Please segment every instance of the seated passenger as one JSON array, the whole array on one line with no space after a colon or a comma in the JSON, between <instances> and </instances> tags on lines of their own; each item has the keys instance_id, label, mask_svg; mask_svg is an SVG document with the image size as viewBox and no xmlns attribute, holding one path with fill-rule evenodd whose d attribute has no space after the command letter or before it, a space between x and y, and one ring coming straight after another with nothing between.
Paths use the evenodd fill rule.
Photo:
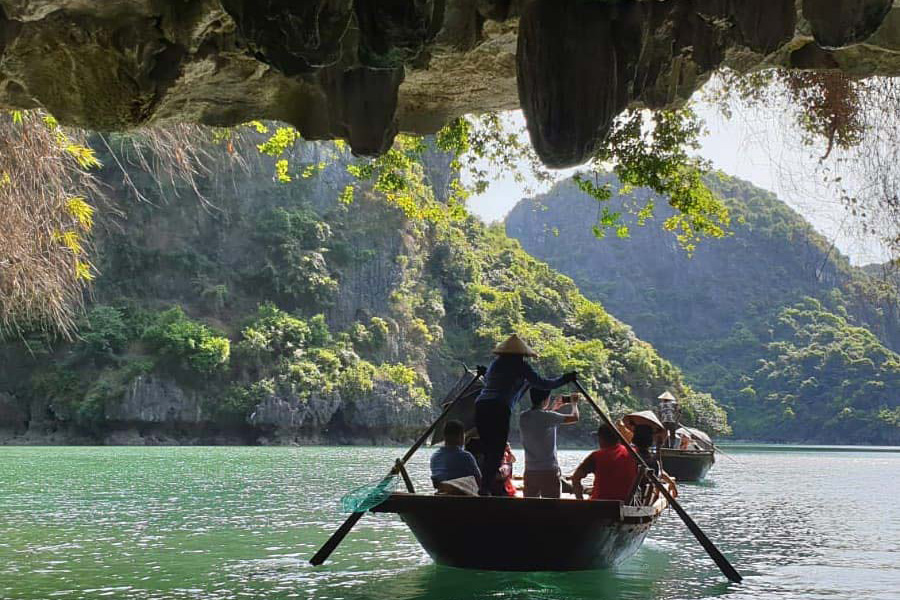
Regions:
<instances>
[{"instance_id":1,"label":"seated passenger","mask_svg":"<svg viewBox=\"0 0 900 600\"><path fill-rule=\"evenodd\" d=\"M666 430L653 412L648 410L630 413L623 418L623 422L630 435L626 437L647 465L654 473L659 474L659 465L657 457L650 451L655 442L658 447L665 442Z\"/></svg>"},{"instance_id":2,"label":"seated passenger","mask_svg":"<svg viewBox=\"0 0 900 600\"><path fill-rule=\"evenodd\" d=\"M671 447L683 450L690 450L695 449L692 438L689 431L683 427L679 427L675 432L675 442Z\"/></svg>"},{"instance_id":3,"label":"seated passenger","mask_svg":"<svg viewBox=\"0 0 900 600\"><path fill-rule=\"evenodd\" d=\"M633 432L632 444L640 456L654 474L659 474L659 465L658 460L655 454L651 452L651 447L653 443L654 432L651 426L647 425L636 425Z\"/></svg>"},{"instance_id":4,"label":"seated passenger","mask_svg":"<svg viewBox=\"0 0 900 600\"><path fill-rule=\"evenodd\" d=\"M433 453L430 462L432 483L439 491L442 483L463 478L472 477L479 486L481 482L481 473L473 455L462 448L464 435L464 426L458 421L451 420L444 425L444 446Z\"/></svg>"},{"instance_id":5,"label":"seated passenger","mask_svg":"<svg viewBox=\"0 0 900 600\"><path fill-rule=\"evenodd\" d=\"M637 464L627 448L621 444L615 431L607 425L601 425L597 432L600 449L593 452L579 465L572 477L574 491L576 498L583 499L582 480L590 473L594 473L594 483L590 500L616 500L627 502L635 488L638 471Z\"/></svg>"},{"instance_id":6,"label":"seated passenger","mask_svg":"<svg viewBox=\"0 0 900 600\"><path fill-rule=\"evenodd\" d=\"M524 497L560 498L560 475L557 457L557 429L560 425L575 423L579 418L579 411L574 397L570 403L558 397L554 404L548 408L549 391L532 388L530 392L532 408L520 415L520 427L522 442L525 452L524 487ZM564 406L569 406L565 413L558 410Z\"/></svg>"},{"instance_id":7,"label":"seated passenger","mask_svg":"<svg viewBox=\"0 0 900 600\"><path fill-rule=\"evenodd\" d=\"M509 443L507 443L498 476L502 485L502 489L506 496L513 497L516 495L516 489L513 480L514 471L513 464L517 461Z\"/></svg>"}]
</instances>

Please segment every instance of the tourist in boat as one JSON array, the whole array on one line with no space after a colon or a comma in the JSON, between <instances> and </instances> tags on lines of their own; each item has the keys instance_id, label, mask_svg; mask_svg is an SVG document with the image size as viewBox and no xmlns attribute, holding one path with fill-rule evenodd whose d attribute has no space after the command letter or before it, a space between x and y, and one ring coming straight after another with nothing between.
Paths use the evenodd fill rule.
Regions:
<instances>
[{"instance_id":1,"label":"tourist in boat","mask_svg":"<svg viewBox=\"0 0 900 600\"><path fill-rule=\"evenodd\" d=\"M651 450L654 433L650 426L646 425L639 425L635 428L632 443L638 454L651 471L658 474L659 470L658 460Z\"/></svg>"},{"instance_id":2,"label":"tourist in boat","mask_svg":"<svg viewBox=\"0 0 900 600\"><path fill-rule=\"evenodd\" d=\"M511 497L516 496L516 489L513 480L514 471L513 464L517 461L509 443L507 443L505 448L503 460L500 467L499 474L505 495Z\"/></svg>"},{"instance_id":3,"label":"tourist in boat","mask_svg":"<svg viewBox=\"0 0 900 600\"><path fill-rule=\"evenodd\" d=\"M484 377L484 386L475 402L475 420L485 456L482 467L483 477L480 491L482 495L503 494L502 489L497 489L494 484L502 460L508 437L512 409L528 387L546 390L551 390L576 380L576 373L571 372L554 379L546 379L540 376L524 358L538 356L523 340L514 334L493 350L497 356L490 364Z\"/></svg>"},{"instance_id":4,"label":"tourist in boat","mask_svg":"<svg viewBox=\"0 0 900 600\"><path fill-rule=\"evenodd\" d=\"M659 445L665 438L665 429L660 421L651 410L628 413L621 421L629 434L626 438L630 440L633 446L644 461L654 472L659 473L659 464L656 455L651 451L651 447L655 444Z\"/></svg>"},{"instance_id":5,"label":"tourist in boat","mask_svg":"<svg viewBox=\"0 0 900 600\"><path fill-rule=\"evenodd\" d=\"M693 439L689 431L683 427L679 427L675 432L675 438L676 442L673 447L683 450L689 450L698 449L694 443Z\"/></svg>"},{"instance_id":6,"label":"tourist in boat","mask_svg":"<svg viewBox=\"0 0 900 600\"><path fill-rule=\"evenodd\" d=\"M571 403L560 396L550 407L549 391L537 389L530 389L532 408L520 415L520 431L525 454L524 487L524 497L560 498L560 472L557 457L557 429L560 425L576 423L579 418L577 403L577 395L573 395Z\"/></svg>"},{"instance_id":7,"label":"tourist in boat","mask_svg":"<svg viewBox=\"0 0 900 600\"><path fill-rule=\"evenodd\" d=\"M451 420L444 425L444 445L433 453L430 460L432 482L436 489L440 489L445 482L460 480L464 478L473 478L472 494L481 486L482 476L474 456L463 448L465 430L462 422Z\"/></svg>"},{"instance_id":8,"label":"tourist in boat","mask_svg":"<svg viewBox=\"0 0 900 600\"><path fill-rule=\"evenodd\" d=\"M659 402L658 409L659 417L663 425L669 434L668 441L668 447L672 448L676 447L676 431L679 427L678 423L679 419L680 407L674 395L667 390L658 397Z\"/></svg>"},{"instance_id":9,"label":"tourist in boat","mask_svg":"<svg viewBox=\"0 0 900 600\"><path fill-rule=\"evenodd\" d=\"M601 425L597 432L599 449L588 455L577 468L572 476L573 490L577 499L583 499L582 481L589 473L595 476L590 500L618 500L626 503L635 490L638 473L637 463L628 450L619 440L617 433L608 425Z\"/></svg>"}]
</instances>

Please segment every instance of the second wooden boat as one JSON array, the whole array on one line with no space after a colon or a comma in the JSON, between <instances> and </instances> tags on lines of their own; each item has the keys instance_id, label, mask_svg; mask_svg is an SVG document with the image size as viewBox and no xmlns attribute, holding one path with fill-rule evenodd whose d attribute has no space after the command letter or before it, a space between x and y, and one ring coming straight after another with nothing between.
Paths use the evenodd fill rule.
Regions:
<instances>
[{"instance_id":1,"label":"second wooden boat","mask_svg":"<svg viewBox=\"0 0 900 600\"><path fill-rule=\"evenodd\" d=\"M659 457L664 471L679 481L699 481L703 479L715 462L715 450L687 450L667 448L659 448Z\"/></svg>"}]
</instances>

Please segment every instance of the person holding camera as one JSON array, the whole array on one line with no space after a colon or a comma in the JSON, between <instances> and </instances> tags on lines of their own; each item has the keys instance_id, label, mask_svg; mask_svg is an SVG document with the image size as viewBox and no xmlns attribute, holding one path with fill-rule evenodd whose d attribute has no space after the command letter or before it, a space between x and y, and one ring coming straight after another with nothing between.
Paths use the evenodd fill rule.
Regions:
<instances>
[{"instance_id":1,"label":"person holding camera","mask_svg":"<svg viewBox=\"0 0 900 600\"><path fill-rule=\"evenodd\" d=\"M531 388L530 392L532 408L520 415L520 431L525 452L524 497L560 498L560 471L557 459L557 428L561 425L571 424L579 421L579 413L577 405L577 394L559 397L549 406L549 391Z\"/></svg>"}]
</instances>

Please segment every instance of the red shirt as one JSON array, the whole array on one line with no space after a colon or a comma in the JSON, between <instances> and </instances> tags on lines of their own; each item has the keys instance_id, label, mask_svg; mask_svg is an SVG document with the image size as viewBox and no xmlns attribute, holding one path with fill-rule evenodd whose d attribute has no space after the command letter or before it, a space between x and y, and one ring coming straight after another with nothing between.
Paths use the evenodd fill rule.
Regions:
<instances>
[{"instance_id":1,"label":"red shirt","mask_svg":"<svg viewBox=\"0 0 900 600\"><path fill-rule=\"evenodd\" d=\"M612 500L627 501L637 478L638 471L636 462L626 447L619 443L614 446L600 449L591 453L586 461L589 471L594 473L594 483L591 495L591 500Z\"/></svg>"}]
</instances>

